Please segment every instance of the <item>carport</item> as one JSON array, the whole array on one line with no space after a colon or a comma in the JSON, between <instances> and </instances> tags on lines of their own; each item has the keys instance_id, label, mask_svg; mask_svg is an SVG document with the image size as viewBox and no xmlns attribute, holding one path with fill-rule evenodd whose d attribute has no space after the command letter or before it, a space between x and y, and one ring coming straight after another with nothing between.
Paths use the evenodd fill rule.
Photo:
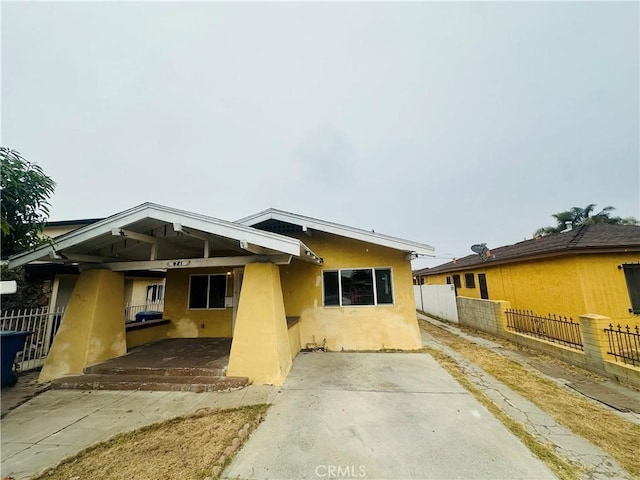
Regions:
<instances>
[{"instance_id":1,"label":"carport","mask_svg":"<svg viewBox=\"0 0 640 480\"><path fill-rule=\"evenodd\" d=\"M40 381L47 381L67 375L81 374L86 367L126 354L130 342L138 344L168 338L233 337L227 375L246 377L256 383L282 384L291 367L292 358L278 266L297 261L320 266L323 260L298 239L238 224L154 204L146 203L56 238L55 242L9 258L9 269L33 262L49 262L78 265L81 272L59 329L41 373ZM130 332L126 331L124 315L124 271L167 271L164 318Z\"/></svg>"}]
</instances>

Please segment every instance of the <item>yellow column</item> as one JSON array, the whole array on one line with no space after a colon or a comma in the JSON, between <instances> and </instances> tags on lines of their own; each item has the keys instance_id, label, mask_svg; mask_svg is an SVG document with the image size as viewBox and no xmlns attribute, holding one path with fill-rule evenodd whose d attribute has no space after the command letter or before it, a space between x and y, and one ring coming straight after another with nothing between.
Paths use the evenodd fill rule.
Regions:
<instances>
[{"instance_id":1,"label":"yellow column","mask_svg":"<svg viewBox=\"0 0 640 480\"><path fill-rule=\"evenodd\" d=\"M227 375L246 377L255 384L265 384L282 385L292 366L291 354L279 270L277 265L269 263L252 263L245 266L242 288L239 301Z\"/></svg>"},{"instance_id":2,"label":"yellow column","mask_svg":"<svg viewBox=\"0 0 640 480\"><path fill-rule=\"evenodd\" d=\"M602 374L606 374L604 360L607 355L608 344L608 340L604 329L608 327L611 321L610 317L594 314L579 315L580 321L580 328L587 367L588 369Z\"/></svg>"},{"instance_id":3,"label":"yellow column","mask_svg":"<svg viewBox=\"0 0 640 480\"><path fill-rule=\"evenodd\" d=\"M510 301L501 300L496 301L498 308L497 315L496 330L496 334L500 336L504 336L504 332L508 332L506 310L511 308Z\"/></svg>"},{"instance_id":4,"label":"yellow column","mask_svg":"<svg viewBox=\"0 0 640 480\"><path fill-rule=\"evenodd\" d=\"M39 377L41 383L66 375L82 373L85 367L126 353L126 342L124 310L124 277L122 273L103 270L88 270L81 273L79 277L59 328Z\"/></svg>"}]
</instances>

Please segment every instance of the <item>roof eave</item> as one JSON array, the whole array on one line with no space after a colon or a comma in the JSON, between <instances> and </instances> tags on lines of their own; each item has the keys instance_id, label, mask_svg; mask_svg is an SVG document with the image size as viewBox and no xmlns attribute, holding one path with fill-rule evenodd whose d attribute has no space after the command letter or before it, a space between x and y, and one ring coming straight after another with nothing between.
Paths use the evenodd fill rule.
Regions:
<instances>
[{"instance_id":1,"label":"roof eave","mask_svg":"<svg viewBox=\"0 0 640 480\"><path fill-rule=\"evenodd\" d=\"M50 254L58 250L68 248L101 235L109 232L114 228L121 228L120 219L130 224L149 217L166 222L184 223L184 225L216 235L227 236L232 239L245 240L263 247L291 255L302 256L306 254L299 240L286 236L257 229L251 227L206 216L149 203L145 203L55 238L51 244L44 245L33 250L17 254L9 257L8 262L9 268L16 268L31 262L41 260L47 260ZM306 250L312 253L310 249L305 246ZM220 229L216 232L210 231Z\"/></svg>"},{"instance_id":2,"label":"roof eave","mask_svg":"<svg viewBox=\"0 0 640 480\"><path fill-rule=\"evenodd\" d=\"M268 209L253 215L237 220L236 223L248 226L253 226L262 222L273 219L337 235L362 241L383 246L412 254L433 257L436 249L432 246L410 241L390 236L330 222L274 209Z\"/></svg>"},{"instance_id":3,"label":"roof eave","mask_svg":"<svg viewBox=\"0 0 640 480\"><path fill-rule=\"evenodd\" d=\"M508 264L525 262L529 261L562 256L585 254L594 254L640 252L640 244L635 246L613 247L594 247L572 248L552 251L531 255L501 259L491 258L484 262L474 263L470 265L451 265L450 268L444 268L447 264L440 266L433 267L419 276L428 276L439 275L451 272L458 272L478 269L479 267L483 268Z\"/></svg>"}]
</instances>

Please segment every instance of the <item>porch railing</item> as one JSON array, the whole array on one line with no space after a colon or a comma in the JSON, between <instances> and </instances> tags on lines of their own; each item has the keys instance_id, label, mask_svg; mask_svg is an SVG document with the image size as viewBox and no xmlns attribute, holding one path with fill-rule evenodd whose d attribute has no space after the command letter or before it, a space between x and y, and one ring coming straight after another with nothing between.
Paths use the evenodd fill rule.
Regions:
<instances>
[{"instance_id":1,"label":"porch railing","mask_svg":"<svg viewBox=\"0 0 640 480\"><path fill-rule=\"evenodd\" d=\"M48 307L41 308L8 310L2 312L0 318L0 329L4 331L33 331L32 335L26 338L24 350L16 355L16 362L19 369L24 371L34 369L43 365L54 337L60 325L64 312L64 306L50 312Z\"/></svg>"},{"instance_id":2,"label":"porch railing","mask_svg":"<svg viewBox=\"0 0 640 480\"><path fill-rule=\"evenodd\" d=\"M635 366L640 366L640 328L636 325L634 329L628 325L623 328L619 323L616 328L611 323L608 328L604 328L608 338L609 348L607 352L615 357L616 362L620 360L625 363Z\"/></svg>"},{"instance_id":3,"label":"porch railing","mask_svg":"<svg viewBox=\"0 0 640 480\"><path fill-rule=\"evenodd\" d=\"M509 329L519 333L540 338L572 348L583 350L579 323L573 322L572 318L548 314L546 317L537 315L530 311L524 310L506 309L507 325Z\"/></svg>"},{"instance_id":4,"label":"porch railing","mask_svg":"<svg viewBox=\"0 0 640 480\"><path fill-rule=\"evenodd\" d=\"M164 308L164 300L157 301L147 302L143 304L133 305L125 304L125 322L131 322L135 321L136 314L145 311L158 311L163 312Z\"/></svg>"}]
</instances>

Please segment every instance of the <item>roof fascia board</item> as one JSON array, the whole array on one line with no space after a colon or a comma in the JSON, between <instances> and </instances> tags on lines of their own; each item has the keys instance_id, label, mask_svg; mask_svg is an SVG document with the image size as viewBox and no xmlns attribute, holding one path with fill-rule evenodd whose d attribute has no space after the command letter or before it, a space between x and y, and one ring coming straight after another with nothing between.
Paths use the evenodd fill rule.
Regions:
<instances>
[{"instance_id":1,"label":"roof fascia board","mask_svg":"<svg viewBox=\"0 0 640 480\"><path fill-rule=\"evenodd\" d=\"M428 270L418 276L431 276L440 275L452 272L458 272L482 269L494 266L499 266L524 262L564 256L588 254L621 253L629 253L640 252L640 247L590 247L578 249L570 249L539 254L495 260L463 266L453 266L449 268L436 271L431 271L439 267L432 267Z\"/></svg>"},{"instance_id":2,"label":"roof fascia board","mask_svg":"<svg viewBox=\"0 0 640 480\"><path fill-rule=\"evenodd\" d=\"M129 209L94 223L79 228L55 238L51 239L51 243L26 252L16 254L9 257L9 269L15 268L35 261L48 258L50 253L54 253L56 248L61 249L71 245L80 243L85 240L111 231L111 223L118 219L139 213L139 211L148 207L148 203Z\"/></svg>"},{"instance_id":3,"label":"roof fascia board","mask_svg":"<svg viewBox=\"0 0 640 480\"><path fill-rule=\"evenodd\" d=\"M111 233L112 228L122 228L129 224L148 218L174 223L180 223L185 226L213 234L241 241L247 241L265 248L296 256L301 256L301 246L299 240L286 236L260 230L247 226L214 218L153 204L143 204L68 233L56 238L52 241L54 246L44 245L32 251L17 254L9 258L9 268L15 268L33 261L48 258L50 252L60 249L68 248L101 235Z\"/></svg>"},{"instance_id":4,"label":"roof fascia board","mask_svg":"<svg viewBox=\"0 0 640 480\"><path fill-rule=\"evenodd\" d=\"M294 224L304 227L366 242L404 251L425 255L432 256L435 250L432 246L373 232L312 218L273 209L270 209L239 220L236 223L249 226L253 226L264 221L272 219Z\"/></svg>"},{"instance_id":5,"label":"roof fascia board","mask_svg":"<svg viewBox=\"0 0 640 480\"><path fill-rule=\"evenodd\" d=\"M300 245L301 249L299 259L313 264L319 265L323 265L323 259L310 249L307 245L300 241Z\"/></svg>"}]
</instances>

